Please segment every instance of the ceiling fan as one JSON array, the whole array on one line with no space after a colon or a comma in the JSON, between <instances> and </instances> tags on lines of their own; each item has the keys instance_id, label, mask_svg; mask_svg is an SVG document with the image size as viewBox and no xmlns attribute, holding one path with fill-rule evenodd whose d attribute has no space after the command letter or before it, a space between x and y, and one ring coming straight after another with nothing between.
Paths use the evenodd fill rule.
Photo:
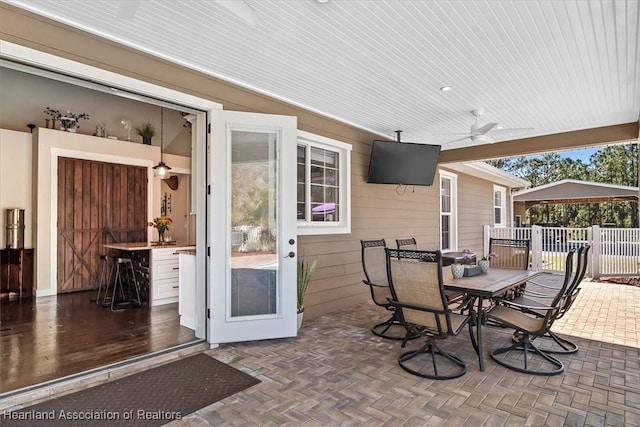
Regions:
<instances>
[{"instance_id":1,"label":"ceiling fan","mask_svg":"<svg viewBox=\"0 0 640 427\"><path fill-rule=\"evenodd\" d=\"M475 123L471 125L470 132L468 133L459 133L447 134L450 135L465 135L465 136L445 143L451 143L469 139L474 142L492 142L489 136L492 135L496 135L502 133L508 133L535 129L531 127L523 128L502 128L499 124L494 122L481 125L480 122L480 116L484 113L484 109L479 108L469 111L475 118Z\"/></svg>"},{"instance_id":2,"label":"ceiling fan","mask_svg":"<svg viewBox=\"0 0 640 427\"><path fill-rule=\"evenodd\" d=\"M255 9L248 4L245 0L213 0L217 3L222 6L242 20L250 25L254 26L261 22L260 16L256 13ZM119 2L116 12L116 16L120 19L130 20L133 19L142 0L124 0Z\"/></svg>"}]
</instances>

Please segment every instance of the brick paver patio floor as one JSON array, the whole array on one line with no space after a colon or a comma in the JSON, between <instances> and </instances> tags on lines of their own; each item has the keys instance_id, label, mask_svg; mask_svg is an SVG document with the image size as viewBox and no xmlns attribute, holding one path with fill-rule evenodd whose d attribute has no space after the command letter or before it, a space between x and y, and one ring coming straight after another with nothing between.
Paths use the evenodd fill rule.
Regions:
<instances>
[{"instance_id":1,"label":"brick paver patio floor","mask_svg":"<svg viewBox=\"0 0 640 427\"><path fill-rule=\"evenodd\" d=\"M490 349L510 344L512 330L493 327L484 328L486 371L479 371L477 359L466 332L442 342L445 348L463 359L467 364L467 373L458 379L446 381L433 381L408 374L398 366L397 358L401 351L399 342L382 339L371 334L369 327L387 316L385 310L369 303L307 321L296 338L223 345L209 353L216 358L259 378L261 383L170 424L174 426L220 426L224 425L263 426L482 426L640 426L640 338L637 319L640 315L640 288L585 281L578 299L568 314L553 327L556 332L577 342L581 348L576 354L559 356L566 366L565 372L553 377L522 374L501 367L488 356ZM423 342L416 340L407 345L409 349L418 347Z\"/></svg>"}]
</instances>

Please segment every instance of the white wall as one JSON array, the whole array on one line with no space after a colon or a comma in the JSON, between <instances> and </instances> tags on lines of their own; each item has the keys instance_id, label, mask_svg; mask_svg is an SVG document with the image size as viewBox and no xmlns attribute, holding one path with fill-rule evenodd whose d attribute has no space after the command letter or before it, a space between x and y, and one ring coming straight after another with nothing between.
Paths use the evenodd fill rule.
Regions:
<instances>
[{"instance_id":1,"label":"white wall","mask_svg":"<svg viewBox=\"0 0 640 427\"><path fill-rule=\"evenodd\" d=\"M47 106L64 113L68 110L76 114L87 113L91 119L79 121L78 134L93 135L97 125L106 125L108 134L116 137L120 140L126 140L126 133L120 122L125 118L130 120L134 126L150 120L155 126L156 134L152 140L152 145L160 146L160 107L142 102L117 96L7 68L0 67L0 79L2 86L0 93L0 128L28 132L27 124L31 123L39 127L45 128L45 119L50 117L43 112ZM178 111L164 108L164 132L163 143L165 152L183 156L191 156L191 139L189 128L182 126L187 122ZM131 141L141 144L141 137L131 130Z\"/></svg>"},{"instance_id":2,"label":"white wall","mask_svg":"<svg viewBox=\"0 0 640 427\"><path fill-rule=\"evenodd\" d=\"M32 204L32 137L31 133L0 129L0 212L2 216L0 220L0 247L5 247L6 240L6 218L5 209L16 208L25 209L25 236L24 243L26 248L32 247L32 217L33 213Z\"/></svg>"},{"instance_id":3,"label":"white wall","mask_svg":"<svg viewBox=\"0 0 640 427\"><path fill-rule=\"evenodd\" d=\"M161 184L161 199L165 193L171 197L171 206L167 216L173 220L174 224L169 227L168 235L174 240L180 242L191 243L193 240L190 235L190 223L191 219L189 214L190 210L190 175L176 175L178 179L178 186L177 190L172 190L163 180Z\"/></svg>"}]
</instances>

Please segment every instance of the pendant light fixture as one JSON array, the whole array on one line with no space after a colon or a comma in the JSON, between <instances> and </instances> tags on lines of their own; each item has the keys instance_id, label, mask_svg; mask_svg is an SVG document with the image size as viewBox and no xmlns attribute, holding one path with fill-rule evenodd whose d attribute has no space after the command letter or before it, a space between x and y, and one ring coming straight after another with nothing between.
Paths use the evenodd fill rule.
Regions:
<instances>
[{"instance_id":1,"label":"pendant light fixture","mask_svg":"<svg viewBox=\"0 0 640 427\"><path fill-rule=\"evenodd\" d=\"M171 168L163 162L163 134L164 136L163 127L163 107L161 107L161 127L160 131L161 149L161 156L160 161L157 165L153 167L155 176L161 179L166 179L170 177L170 172Z\"/></svg>"}]
</instances>

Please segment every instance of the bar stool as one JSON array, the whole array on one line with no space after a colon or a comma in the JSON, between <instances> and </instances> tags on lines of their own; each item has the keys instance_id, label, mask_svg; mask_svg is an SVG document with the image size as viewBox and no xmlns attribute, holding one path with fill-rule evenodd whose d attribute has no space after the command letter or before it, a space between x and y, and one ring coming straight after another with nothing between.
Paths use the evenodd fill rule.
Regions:
<instances>
[{"instance_id":1,"label":"bar stool","mask_svg":"<svg viewBox=\"0 0 640 427\"><path fill-rule=\"evenodd\" d=\"M116 295L118 288L124 301L122 302L128 305L134 302L141 306L141 301L138 282L135 276L135 272L131 258L117 257L119 258L115 258L115 276L113 292L111 302L111 310L116 311L115 305ZM132 294L134 291L137 298L134 299ZM126 285L128 289L124 289ZM130 288L133 284L133 289Z\"/></svg>"},{"instance_id":2,"label":"bar stool","mask_svg":"<svg viewBox=\"0 0 640 427\"><path fill-rule=\"evenodd\" d=\"M111 284L115 266L112 262L113 257L106 255L100 255L99 258L100 265L99 274L99 285L96 300L97 305L108 305L111 303L108 299L108 291ZM100 299L101 294L104 289L104 293L102 297L102 302Z\"/></svg>"}]
</instances>

